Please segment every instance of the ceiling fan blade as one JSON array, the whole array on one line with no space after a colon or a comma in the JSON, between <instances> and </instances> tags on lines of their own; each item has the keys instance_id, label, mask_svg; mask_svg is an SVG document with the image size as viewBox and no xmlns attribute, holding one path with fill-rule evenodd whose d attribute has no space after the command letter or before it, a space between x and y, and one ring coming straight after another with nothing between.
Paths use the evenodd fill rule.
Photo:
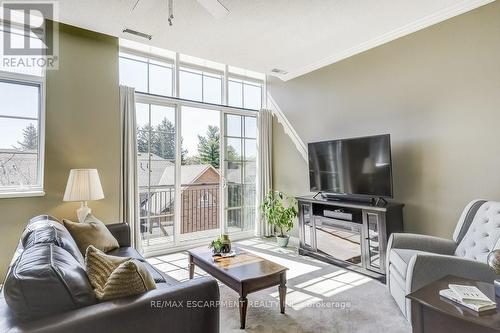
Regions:
<instances>
[{"instance_id":1,"label":"ceiling fan blade","mask_svg":"<svg viewBox=\"0 0 500 333\"><path fill-rule=\"evenodd\" d=\"M229 10L218 0L197 0L211 15L218 19L226 16L229 15Z\"/></svg>"}]
</instances>

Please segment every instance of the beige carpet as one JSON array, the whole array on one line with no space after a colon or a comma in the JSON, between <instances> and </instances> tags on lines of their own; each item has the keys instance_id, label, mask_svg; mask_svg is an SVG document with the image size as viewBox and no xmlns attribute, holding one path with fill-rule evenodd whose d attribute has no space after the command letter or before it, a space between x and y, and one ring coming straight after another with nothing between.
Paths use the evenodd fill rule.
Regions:
<instances>
[{"instance_id":1,"label":"beige carpet","mask_svg":"<svg viewBox=\"0 0 500 333\"><path fill-rule=\"evenodd\" d=\"M223 304L221 311L221 332L279 332L288 333L303 332L328 333L345 332L382 332L386 333L411 331L410 327L393 300L384 284L365 276L311 258L298 255L295 247L284 249L277 247L272 240L252 239L232 244L246 249L289 268L287 274L288 282L286 315L280 314L277 288L266 289L248 296L249 304L247 312L246 330L239 330L238 294L224 285L220 285L221 300ZM148 259L151 263L171 276L181 281L188 279L187 266L187 256L184 252ZM197 268L197 275L207 274Z\"/></svg>"}]
</instances>

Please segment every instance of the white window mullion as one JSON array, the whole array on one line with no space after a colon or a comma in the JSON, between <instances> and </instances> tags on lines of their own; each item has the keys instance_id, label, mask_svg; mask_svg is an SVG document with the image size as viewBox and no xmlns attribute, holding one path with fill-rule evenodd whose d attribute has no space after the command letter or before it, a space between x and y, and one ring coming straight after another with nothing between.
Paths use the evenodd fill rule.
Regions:
<instances>
[{"instance_id":1,"label":"white window mullion","mask_svg":"<svg viewBox=\"0 0 500 333\"><path fill-rule=\"evenodd\" d=\"M179 53L176 53L174 64L174 80L173 84L174 88L174 97L179 98L180 94L180 88L179 79L180 75L179 74L180 68L179 57Z\"/></svg>"},{"instance_id":2,"label":"white window mullion","mask_svg":"<svg viewBox=\"0 0 500 333\"><path fill-rule=\"evenodd\" d=\"M175 138L176 142L175 175L175 191L174 198L175 202L174 225L174 244L179 244L180 234L181 234L182 212L182 200L181 177L182 153L182 129L181 105L175 105L175 110L176 134Z\"/></svg>"}]
</instances>

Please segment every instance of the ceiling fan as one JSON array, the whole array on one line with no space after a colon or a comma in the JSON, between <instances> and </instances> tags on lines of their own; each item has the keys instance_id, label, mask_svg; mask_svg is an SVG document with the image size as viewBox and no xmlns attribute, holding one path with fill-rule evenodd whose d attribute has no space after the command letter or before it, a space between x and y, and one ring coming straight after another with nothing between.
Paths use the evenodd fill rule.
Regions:
<instances>
[{"instance_id":1,"label":"ceiling fan","mask_svg":"<svg viewBox=\"0 0 500 333\"><path fill-rule=\"evenodd\" d=\"M207 10L214 18L219 19L228 15L229 15L229 10L224 6L220 0L196 0L199 4ZM168 0L168 22L171 27L173 23L172 21L174 17L173 14L173 0Z\"/></svg>"}]
</instances>

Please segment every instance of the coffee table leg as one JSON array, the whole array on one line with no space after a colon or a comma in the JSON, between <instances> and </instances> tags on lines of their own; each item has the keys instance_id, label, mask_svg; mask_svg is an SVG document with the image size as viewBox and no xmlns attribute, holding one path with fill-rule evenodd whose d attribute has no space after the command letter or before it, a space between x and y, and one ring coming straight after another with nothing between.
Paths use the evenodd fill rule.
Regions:
<instances>
[{"instance_id":1,"label":"coffee table leg","mask_svg":"<svg viewBox=\"0 0 500 333\"><path fill-rule=\"evenodd\" d=\"M189 257L189 279L193 279L194 275L194 272L195 266L193 262L193 258L190 254Z\"/></svg>"},{"instance_id":2,"label":"coffee table leg","mask_svg":"<svg viewBox=\"0 0 500 333\"><path fill-rule=\"evenodd\" d=\"M248 301L246 297L246 295L241 295L239 299L239 303L240 319L240 329L245 329L246 317L246 316Z\"/></svg>"},{"instance_id":3,"label":"coffee table leg","mask_svg":"<svg viewBox=\"0 0 500 333\"><path fill-rule=\"evenodd\" d=\"M280 308L280 313L283 314L285 313L286 297L286 289L287 291L286 282L286 275L284 272L281 276L281 279L279 287Z\"/></svg>"}]
</instances>

